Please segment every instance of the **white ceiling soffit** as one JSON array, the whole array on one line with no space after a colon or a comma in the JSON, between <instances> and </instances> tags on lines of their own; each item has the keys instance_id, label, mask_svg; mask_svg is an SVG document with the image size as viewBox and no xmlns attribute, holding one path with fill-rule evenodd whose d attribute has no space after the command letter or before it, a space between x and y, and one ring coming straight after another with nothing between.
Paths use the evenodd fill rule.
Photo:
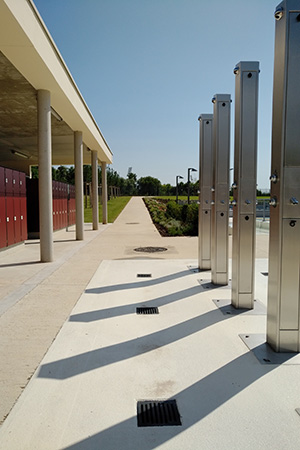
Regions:
<instances>
[{"instance_id":1,"label":"white ceiling soffit","mask_svg":"<svg viewBox=\"0 0 300 450\"><path fill-rule=\"evenodd\" d=\"M41 89L49 90L51 94L51 105L73 131L83 131L83 141L87 147L98 152L98 160L108 163L112 163L112 153L109 148L84 100L37 10L31 0L0 0L0 49L3 53L36 90Z\"/></svg>"}]
</instances>

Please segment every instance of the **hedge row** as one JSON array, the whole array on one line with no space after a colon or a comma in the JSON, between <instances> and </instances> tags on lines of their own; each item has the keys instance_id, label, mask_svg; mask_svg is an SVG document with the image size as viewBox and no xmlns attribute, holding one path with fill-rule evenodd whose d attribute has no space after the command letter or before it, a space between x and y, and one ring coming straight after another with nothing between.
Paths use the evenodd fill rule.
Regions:
<instances>
[{"instance_id":1,"label":"hedge row","mask_svg":"<svg viewBox=\"0 0 300 450\"><path fill-rule=\"evenodd\" d=\"M153 222L164 236L196 236L198 233L198 205L194 203L192 204L179 205L174 200L168 200L152 198L145 198L144 200L150 214Z\"/></svg>"}]
</instances>

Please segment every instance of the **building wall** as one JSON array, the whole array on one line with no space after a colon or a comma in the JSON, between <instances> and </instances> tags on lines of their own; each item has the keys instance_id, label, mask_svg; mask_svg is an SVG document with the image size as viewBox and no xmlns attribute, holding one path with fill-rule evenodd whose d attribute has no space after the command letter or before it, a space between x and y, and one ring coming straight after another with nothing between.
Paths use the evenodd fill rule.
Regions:
<instances>
[{"instance_id":1,"label":"building wall","mask_svg":"<svg viewBox=\"0 0 300 450\"><path fill-rule=\"evenodd\" d=\"M22 242L27 239L27 214L26 183L26 177L25 173L6 168L0 167L0 248L3 248Z\"/></svg>"},{"instance_id":2,"label":"building wall","mask_svg":"<svg viewBox=\"0 0 300 450\"><path fill-rule=\"evenodd\" d=\"M53 180L52 183L53 211L53 230L55 231L66 227L75 224L76 219L75 200L75 186ZM27 185L27 197L28 235L29 238L39 238L39 204L38 183L38 179L31 179L27 178L26 187Z\"/></svg>"}]
</instances>

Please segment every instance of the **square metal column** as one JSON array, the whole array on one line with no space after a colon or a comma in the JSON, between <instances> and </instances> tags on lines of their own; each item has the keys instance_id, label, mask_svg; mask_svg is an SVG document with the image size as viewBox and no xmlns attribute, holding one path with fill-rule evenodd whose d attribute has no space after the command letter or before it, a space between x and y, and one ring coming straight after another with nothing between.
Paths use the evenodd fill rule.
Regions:
<instances>
[{"instance_id":1,"label":"square metal column","mask_svg":"<svg viewBox=\"0 0 300 450\"><path fill-rule=\"evenodd\" d=\"M212 101L214 105L213 114L213 176L212 199L212 236L211 255L212 283L222 285L228 285L228 227L229 205L229 171L230 149L230 111L231 98L229 94L218 94L213 97Z\"/></svg>"},{"instance_id":2,"label":"square metal column","mask_svg":"<svg viewBox=\"0 0 300 450\"><path fill-rule=\"evenodd\" d=\"M299 284L300 268L300 129L299 123L300 105L300 85L299 81L300 67L300 0L285 0L277 8L275 14L276 23L275 32L275 51L273 97L272 150L271 177L269 273L267 327L267 342L278 352L299 352L300 348L299 318L300 308Z\"/></svg>"},{"instance_id":3,"label":"square metal column","mask_svg":"<svg viewBox=\"0 0 300 450\"><path fill-rule=\"evenodd\" d=\"M236 76L235 85L235 140L234 161L233 206L232 260L232 303L235 308L254 309L254 282L256 223L256 184L257 162L257 130L259 62L239 62L233 70Z\"/></svg>"},{"instance_id":4,"label":"square metal column","mask_svg":"<svg viewBox=\"0 0 300 450\"><path fill-rule=\"evenodd\" d=\"M212 152L213 130L213 114L203 114L199 116L200 130L199 161L199 203L199 216L198 239L198 265L199 269L211 269L211 209L212 195L211 188L213 184L213 156Z\"/></svg>"}]
</instances>

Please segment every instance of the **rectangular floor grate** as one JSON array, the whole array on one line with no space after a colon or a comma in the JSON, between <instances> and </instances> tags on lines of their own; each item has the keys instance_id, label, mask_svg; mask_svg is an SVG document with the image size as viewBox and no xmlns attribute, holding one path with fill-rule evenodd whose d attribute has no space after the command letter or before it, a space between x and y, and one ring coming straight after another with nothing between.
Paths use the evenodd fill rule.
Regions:
<instances>
[{"instance_id":1,"label":"rectangular floor grate","mask_svg":"<svg viewBox=\"0 0 300 450\"><path fill-rule=\"evenodd\" d=\"M148 278L152 277L152 274L148 273L141 273L137 274L137 277L142 278Z\"/></svg>"},{"instance_id":2,"label":"rectangular floor grate","mask_svg":"<svg viewBox=\"0 0 300 450\"><path fill-rule=\"evenodd\" d=\"M159 312L158 307L137 307L136 309L136 313L139 314L159 314Z\"/></svg>"},{"instance_id":3,"label":"rectangular floor grate","mask_svg":"<svg viewBox=\"0 0 300 450\"><path fill-rule=\"evenodd\" d=\"M169 400L165 401L137 401L137 421L138 427L163 426L173 426L182 425L179 412L177 406L176 400Z\"/></svg>"}]
</instances>

